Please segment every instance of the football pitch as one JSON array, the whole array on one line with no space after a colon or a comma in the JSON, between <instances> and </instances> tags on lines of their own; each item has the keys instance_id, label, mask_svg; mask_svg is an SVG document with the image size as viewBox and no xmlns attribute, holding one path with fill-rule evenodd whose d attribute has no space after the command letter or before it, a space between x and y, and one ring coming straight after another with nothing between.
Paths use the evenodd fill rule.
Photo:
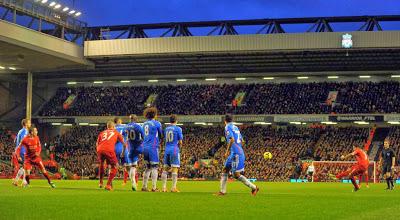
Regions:
<instances>
[{"instance_id":1,"label":"football pitch","mask_svg":"<svg viewBox=\"0 0 400 220\"><path fill-rule=\"evenodd\" d=\"M219 181L182 181L177 183L181 193L132 192L128 184L123 187L120 181L114 181L115 190L110 192L97 188L98 181L56 181L57 189L51 189L44 180L32 180L30 188L13 187L10 180L0 180L0 219L141 219L265 219L400 219L400 188L393 191L385 191L386 184L373 184L367 189L364 184L359 192L353 193L351 184L335 183L278 183L256 182L261 190L255 198L251 195L249 189L238 182L228 182L228 195L222 197L214 196L213 193L218 191Z\"/></svg>"}]
</instances>

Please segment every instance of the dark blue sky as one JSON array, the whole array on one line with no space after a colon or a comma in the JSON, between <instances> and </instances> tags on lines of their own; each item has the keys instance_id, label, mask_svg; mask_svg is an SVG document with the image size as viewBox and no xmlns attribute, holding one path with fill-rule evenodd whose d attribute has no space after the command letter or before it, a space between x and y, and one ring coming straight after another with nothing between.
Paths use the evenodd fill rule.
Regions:
<instances>
[{"instance_id":1,"label":"dark blue sky","mask_svg":"<svg viewBox=\"0 0 400 220\"><path fill-rule=\"evenodd\" d=\"M125 24L154 23L176 21L196 21L211 20L234 19L275 18L298 17L325 16L367 15L400 14L400 0L149 0L145 1L139 0L75 0L76 8L82 11L81 20L88 22L90 26ZM62 0L65 4L72 5L72 0Z\"/></svg>"}]
</instances>

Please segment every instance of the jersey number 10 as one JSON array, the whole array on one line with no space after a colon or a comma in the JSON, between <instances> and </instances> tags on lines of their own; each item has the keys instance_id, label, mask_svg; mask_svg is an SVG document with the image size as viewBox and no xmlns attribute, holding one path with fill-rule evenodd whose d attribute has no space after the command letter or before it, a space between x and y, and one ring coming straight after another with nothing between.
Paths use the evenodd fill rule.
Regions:
<instances>
[{"instance_id":1,"label":"jersey number 10","mask_svg":"<svg viewBox=\"0 0 400 220\"><path fill-rule=\"evenodd\" d=\"M166 135L166 142L173 142L174 138L174 134L173 131L168 131Z\"/></svg>"}]
</instances>

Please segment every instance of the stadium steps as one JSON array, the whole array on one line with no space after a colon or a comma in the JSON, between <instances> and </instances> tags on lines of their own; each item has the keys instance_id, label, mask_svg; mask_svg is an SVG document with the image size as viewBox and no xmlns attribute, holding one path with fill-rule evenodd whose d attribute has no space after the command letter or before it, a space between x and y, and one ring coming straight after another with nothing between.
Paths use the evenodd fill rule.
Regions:
<instances>
[{"instance_id":1,"label":"stadium steps","mask_svg":"<svg viewBox=\"0 0 400 220\"><path fill-rule=\"evenodd\" d=\"M11 163L10 165L10 161L0 160L0 164L4 164L6 167L11 168L12 168Z\"/></svg>"},{"instance_id":2,"label":"stadium steps","mask_svg":"<svg viewBox=\"0 0 400 220\"><path fill-rule=\"evenodd\" d=\"M369 151L369 157L370 161L375 161L377 160L379 155L378 154L382 148L384 139L387 137L390 131L390 128L377 128L375 132L375 134L371 144L372 146Z\"/></svg>"},{"instance_id":3,"label":"stadium steps","mask_svg":"<svg viewBox=\"0 0 400 220\"><path fill-rule=\"evenodd\" d=\"M372 142L369 152L369 155L368 156L370 161L375 161L375 159L379 150L382 146L382 143L377 141L376 142Z\"/></svg>"}]
</instances>

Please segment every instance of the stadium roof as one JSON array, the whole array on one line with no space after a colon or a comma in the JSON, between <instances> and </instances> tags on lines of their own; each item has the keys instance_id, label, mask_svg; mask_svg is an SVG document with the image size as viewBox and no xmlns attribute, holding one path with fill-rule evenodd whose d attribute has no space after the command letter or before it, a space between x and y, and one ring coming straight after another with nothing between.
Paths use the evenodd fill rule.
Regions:
<instances>
[{"instance_id":1,"label":"stadium roof","mask_svg":"<svg viewBox=\"0 0 400 220\"><path fill-rule=\"evenodd\" d=\"M10 23L6 21L0 20L0 67L1 65L0 72L2 77L6 76L7 74L12 75L20 73L47 71L45 72L63 69L72 69L77 68L82 69L83 67L91 64L91 62L84 59L83 49L78 45L34 30Z\"/></svg>"},{"instance_id":2,"label":"stadium roof","mask_svg":"<svg viewBox=\"0 0 400 220\"><path fill-rule=\"evenodd\" d=\"M270 19L171 23L109 26L88 28L85 37L84 54L86 59L94 63L96 68L66 68L55 71L44 71L35 73L35 79L47 80L94 79L119 78L129 77L134 78L169 77L182 76L194 78L208 76L232 76L236 75L245 76L272 75L312 74L328 72L339 74L350 74L356 72L371 71L377 74L390 72L397 73L400 66L400 32L397 24L400 20L400 16L360 16L358 17L338 17ZM342 48L343 35L348 33L353 36L353 48ZM286 25L299 25L305 27L304 31L290 32ZM340 24L353 24L349 32L344 32L339 28ZM252 26L257 31L241 33L240 28L246 26ZM208 28L210 30L196 36L195 28ZM151 35L155 30L158 34Z\"/></svg>"}]
</instances>

